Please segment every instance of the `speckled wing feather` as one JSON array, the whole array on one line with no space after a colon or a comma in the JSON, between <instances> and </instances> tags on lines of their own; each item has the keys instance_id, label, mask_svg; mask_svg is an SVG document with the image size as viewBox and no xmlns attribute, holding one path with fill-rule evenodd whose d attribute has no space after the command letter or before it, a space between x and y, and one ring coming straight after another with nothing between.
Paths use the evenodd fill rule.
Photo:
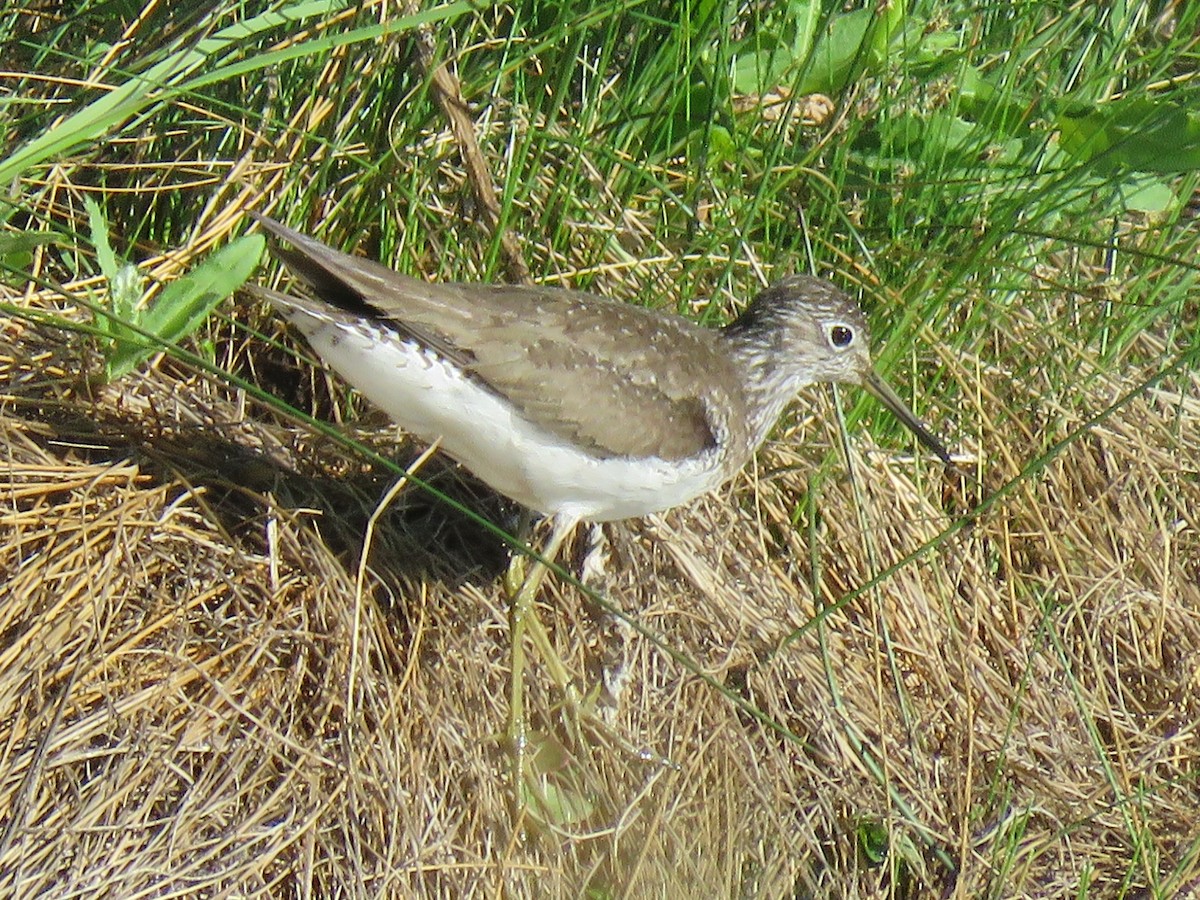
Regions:
<instances>
[{"instance_id":1,"label":"speckled wing feather","mask_svg":"<svg viewBox=\"0 0 1200 900\"><path fill-rule=\"evenodd\" d=\"M728 386L739 383L724 354L713 352L720 335L682 319L576 292L549 288L428 283L402 275L369 260L345 255L267 218L254 216L267 231L296 248L277 254L326 303L340 311L347 323L366 316L450 359L542 427L601 456L658 457L670 460L689 458L717 444L726 425L712 418L723 402L737 409L743 398L728 395ZM587 335L584 350L577 338Z\"/></svg>"}]
</instances>

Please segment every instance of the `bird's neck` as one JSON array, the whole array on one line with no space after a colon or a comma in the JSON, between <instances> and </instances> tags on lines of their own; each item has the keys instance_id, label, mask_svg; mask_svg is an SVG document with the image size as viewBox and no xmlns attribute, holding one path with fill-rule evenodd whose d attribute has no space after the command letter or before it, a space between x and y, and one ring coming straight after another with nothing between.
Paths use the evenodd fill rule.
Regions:
<instances>
[{"instance_id":1,"label":"bird's neck","mask_svg":"<svg viewBox=\"0 0 1200 900\"><path fill-rule=\"evenodd\" d=\"M776 351L759 340L735 340L730 340L730 351L741 377L747 417L746 426L751 452L763 442L799 389L810 382L797 377L795 368L780 364Z\"/></svg>"}]
</instances>

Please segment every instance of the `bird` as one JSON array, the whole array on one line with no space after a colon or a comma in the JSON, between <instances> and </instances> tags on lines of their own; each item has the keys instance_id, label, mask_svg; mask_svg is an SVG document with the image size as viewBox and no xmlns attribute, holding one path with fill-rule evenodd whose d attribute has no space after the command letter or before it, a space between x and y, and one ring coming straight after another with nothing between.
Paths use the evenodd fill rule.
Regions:
<instances>
[{"instance_id":1,"label":"bird","mask_svg":"<svg viewBox=\"0 0 1200 900\"><path fill-rule=\"evenodd\" d=\"M830 282L806 275L788 275L759 293L736 319L721 329L703 327L682 317L573 290L552 287L423 282L380 264L340 252L263 214L250 215L272 238L272 252L307 288L301 295L258 289L330 367L406 430L437 446L493 489L552 521L552 529L531 569L521 576L522 557L515 556L505 585L521 585L510 592L510 695L507 727L516 805L527 795L528 735L523 702L524 636L530 635L560 686L569 691L569 678L534 610L535 595L561 544L581 520L597 523L640 517L680 505L723 485L748 462L800 389L816 382L858 383L872 393L940 459L952 466L950 453L872 367L866 318L854 300Z\"/></svg>"},{"instance_id":2,"label":"bird","mask_svg":"<svg viewBox=\"0 0 1200 900\"><path fill-rule=\"evenodd\" d=\"M866 319L856 301L828 281L805 275L789 275L758 294L741 315L721 329L704 328L683 317L574 290L549 287L423 282L370 260L345 254L261 214L252 216L276 241L271 252L309 288L304 297L271 292L266 297L330 367L406 430L439 448L499 493L540 514L565 522L603 522L640 517L681 505L724 484L747 463L800 389L815 382L857 383L871 392L939 458L952 465L950 453L872 367Z\"/></svg>"}]
</instances>

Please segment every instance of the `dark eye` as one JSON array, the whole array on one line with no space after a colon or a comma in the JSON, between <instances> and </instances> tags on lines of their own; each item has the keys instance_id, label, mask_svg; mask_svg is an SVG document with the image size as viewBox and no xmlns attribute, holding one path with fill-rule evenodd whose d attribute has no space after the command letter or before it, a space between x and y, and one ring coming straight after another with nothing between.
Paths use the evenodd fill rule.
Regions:
<instances>
[{"instance_id":1,"label":"dark eye","mask_svg":"<svg viewBox=\"0 0 1200 900\"><path fill-rule=\"evenodd\" d=\"M833 325L829 332L830 341L834 347L841 348L847 347L854 341L854 332L850 327L843 325Z\"/></svg>"}]
</instances>

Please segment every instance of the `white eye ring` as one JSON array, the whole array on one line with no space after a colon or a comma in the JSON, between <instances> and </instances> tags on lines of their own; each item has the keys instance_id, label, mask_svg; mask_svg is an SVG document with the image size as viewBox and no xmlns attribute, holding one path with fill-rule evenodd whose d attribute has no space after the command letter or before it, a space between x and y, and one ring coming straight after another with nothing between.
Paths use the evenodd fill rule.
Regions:
<instances>
[{"instance_id":1,"label":"white eye ring","mask_svg":"<svg viewBox=\"0 0 1200 900\"><path fill-rule=\"evenodd\" d=\"M856 332L852 327L843 323L836 323L829 326L827 331L827 335L830 345L836 349L846 349L852 346L856 340Z\"/></svg>"}]
</instances>

